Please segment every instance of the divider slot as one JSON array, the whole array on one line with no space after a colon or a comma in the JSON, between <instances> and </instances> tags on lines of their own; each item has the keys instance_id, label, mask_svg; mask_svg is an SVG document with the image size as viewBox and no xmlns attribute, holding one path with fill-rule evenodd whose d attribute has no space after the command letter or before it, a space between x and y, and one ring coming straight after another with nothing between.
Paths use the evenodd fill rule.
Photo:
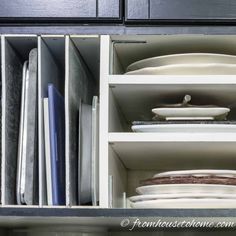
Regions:
<instances>
[{"instance_id":1,"label":"divider slot","mask_svg":"<svg viewBox=\"0 0 236 236\"><path fill-rule=\"evenodd\" d=\"M62 95L64 95L65 71L65 39L63 35L59 36L49 36L45 35L38 38L39 42L39 70L38 97L38 101L39 121L38 125L39 133L39 194L40 192L39 199L40 206L44 205L48 205L47 195L46 178L45 148L44 137L44 121L43 102L43 98L48 97L48 84L51 83L59 90Z\"/></svg>"},{"instance_id":2,"label":"divider slot","mask_svg":"<svg viewBox=\"0 0 236 236\"><path fill-rule=\"evenodd\" d=\"M31 49L37 48L37 37L33 35L7 35L2 37L1 45L2 49L1 55L2 59L2 138L2 186L2 190L1 194L2 198L2 204L7 205L16 204L16 192L17 170L18 141L19 135L21 103L22 83L22 74L23 64L25 60L28 60Z\"/></svg>"}]
</instances>

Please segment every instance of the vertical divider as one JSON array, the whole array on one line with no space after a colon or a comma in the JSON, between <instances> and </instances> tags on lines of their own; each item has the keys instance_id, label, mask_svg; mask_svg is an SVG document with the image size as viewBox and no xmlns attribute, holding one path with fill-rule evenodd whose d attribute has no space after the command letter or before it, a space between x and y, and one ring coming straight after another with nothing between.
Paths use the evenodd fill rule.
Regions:
<instances>
[{"instance_id":1,"label":"vertical divider","mask_svg":"<svg viewBox=\"0 0 236 236\"><path fill-rule=\"evenodd\" d=\"M110 58L110 53L111 45L110 36L106 35L101 35L100 58L100 104L99 131L99 174L100 172L99 181L99 190L100 208L109 208L109 181L108 160L109 157L108 152L108 110L109 100L108 102L109 96L109 79L108 81L109 76Z\"/></svg>"},{"instance_id":2,"label":"vertical divider","mask_svg":"<svg viewBox=\"0 0 236 236\"><path fill-rule=\"evenodd\" d=\"M5 82L6 78L5 80L5 38L2 34L1 39L1 82L1 201L2 205L5 205L6 204L5 197L5 187L4 189L5 183L5 140L3 137L5 136L5 122L3 122L5 119L5 101L6 97L5 90L6 85Z\"/></svg>"},{"instance_id":3,"label":"vertical divider","mask_svg":"<svg viewBox=\"0 0 236 236\"><path fill-rule=\"evenodd\" d=\"M70 63L69 59L69 55L70 39L68 35L66 36L65 37L65 181L66 185L65 187L66 201L66 205L69 206L75 204L75 199L73 202L70 195L72 186L71 188L70 177L71 179L70 172L70 162L69 139L67 138L69 134L68 113L67 115L68 111L69 101L68 97L69 83L69 63Z\"/></svg>"},{"instance_id":4,"label":"vertical divider","mask_svg":"<svg viewBox=\"0 0 236 236\"><path fill-rule=\"evenodd\" d=\"M41 71L42 67L41 63L42 51L42 40L40 36L38 36L38 148L38 155L39 161L38 159L39 177L39 206L41 207L46 203L46 199L42 196L43 190L45 187L45 175L43 179L42 169L44 164L43 162L44 148L42 144L42 114L41 93Z\"/></svg>"}]
</instances>

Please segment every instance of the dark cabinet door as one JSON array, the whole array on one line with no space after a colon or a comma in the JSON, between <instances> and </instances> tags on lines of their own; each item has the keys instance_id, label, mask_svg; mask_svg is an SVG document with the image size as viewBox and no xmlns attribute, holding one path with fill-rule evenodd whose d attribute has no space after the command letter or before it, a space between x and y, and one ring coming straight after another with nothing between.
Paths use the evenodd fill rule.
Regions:
<instances>
[{"instance_id":1,"label":"dark cabinet door","mask_svg":"<svg viewBox=\"0 0 236 236\"><path fill-rule=\"evenodd\" d=\"M76 21L93 21L116 20L121 20L121 7L120 0L0 0L0 20L8 22L9 21L15 22L46 21Z\"/></svg>"},{"instance_id":2,"label":"dark cabinet door","mask_svg":"<svg viewBox=\"0 0 236 236\"><path fill-rule=\"evenodd\" d=\"M236 21L236 0L126 0L126 21L143 22L155 22L160 21L181 22L185 21L188 22L212 22L217 22L215 21L224 22Z\"/></svg>"}]
</instances>

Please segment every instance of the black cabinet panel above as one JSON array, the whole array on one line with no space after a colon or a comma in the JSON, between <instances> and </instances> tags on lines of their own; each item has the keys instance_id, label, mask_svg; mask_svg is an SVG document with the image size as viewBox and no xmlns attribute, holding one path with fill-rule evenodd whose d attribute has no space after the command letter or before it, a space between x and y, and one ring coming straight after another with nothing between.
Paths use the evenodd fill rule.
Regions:
<instances>
[{"instance_id":1,"label":"black cabinet panel above","mask_svg":"<svg viewBox=\"0 0 236 236\"><path fill-rule=\"evenodd\" d=\"M149 22L168 21L172 22L193 21L199 22L202 21L211 22L219 21L224 22L228 22L236 19L236 0L126 0L126 21L143 22Z\"/></svg>"},{"instance_id":2,"label":"black cabinet panel above","mask_svg":"<svg viewBox=\"0 0 236 236\"><path fill-rule=\"evenodd\" d=\"M98 17L115 18L119 18L120 16L121 8L121 4L119 0L101 0L99 1L98 2Z\"/></svg>"},{"instance_id":3,"label":"black cabinet panel above","mask_svg":"<svg viewBox=\"0 0 236 236\"><path fill-rule=\"evenodd\" d=\"M66 21L89 21L103 21L106 19L113 20L117 20L121 19L121 9L120 0L30 0L0 0L0 21L22 22L21 21L25 22L36 21L34 22L47 21Z\"/></svg>"}]
</instances>

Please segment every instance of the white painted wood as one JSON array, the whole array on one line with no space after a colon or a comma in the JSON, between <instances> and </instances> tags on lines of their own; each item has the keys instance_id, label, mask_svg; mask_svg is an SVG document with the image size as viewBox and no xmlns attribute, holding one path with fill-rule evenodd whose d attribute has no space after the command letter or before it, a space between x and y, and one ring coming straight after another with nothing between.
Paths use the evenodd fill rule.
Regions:
<instances>
[{"instance_id":1,"label":"white painted wood","mask_svg":"<svg viewBox=\"0 0 236 236\"><path fill-rule=\"evenodd\" d=\"M188 85L186 84L193 85L202 85L200 86L209 85L215 86L220 85L235 85L236 83L236 76L234 75L180 75L145 75L109 75L109 84L115 86L120 84L129 85L169 85Z\"/></svg>"},{"instance_id":2,"label":"white painted wood","mask_svg":"<svg viewBox=\"0 0 236 236\"><path fill-rule=\"evenodd\" d=\"M110 202L112 202L112 207L115 208L122 208L124 203L123 200L123 192L125 192L127 188L127 171L123 164L117 155L111 147L110 145L109 148L109 176L112 176L113 183L112 186L112 195L111 193L112 199L109 199Z\"/></svg>"},{"instance_id":3,"label":"white painted wood","mask_svg":"<svg viewBox=\"0 0 236 236\"><path fill-rule=\"evenodd\" d=\"M121 132L128 129L128 125L121 110L121 109L116 101L112 91L110 88L109 93L109 132Z\"/></svg>"},{"instance_id":4,"label":"white painted wood","mask_svg":"<svg viewBox=\"0 0 236 236\"><path fill-rule=\"evenodd\" d=\"M109 194L108 185L108 174L109 176L108 167L108 157L109 159L108 150L108 115L109 117L108 108L108 103L109 93L108 80L110 60L110 37L107 35L101 35L100 58L100 110L99 125L100 129L99 140L99 174L100 172L99 181L99 195L100 207L104 208L108 208L109 199L108 198Z\"/></svg>"},{"instance_id":5,"label":"white painted wood","mask_svg":"<svg viewBox=\"0 0 236 236\"><path fill-rule=\"evenodd\" d=\"M109 133L109 141L110 143L119 142L143 142L147 143L154 142L210 142L236 142L236 135L233 133L186 133L182 132L184 133Z\"/></svg>"},{"instance_id":6,"label":"white painted wood","mask_svg":"<svg viewBox=\"0 0 236 236\"><path fill-rule=\"evenodd\" d=\"M119 156L126 168L138 170L164 170L187 169L192 169L201 168L206 169L215 168L232 169L236 164L236 158L235 160L236 150L235 146L236 142L236 137L234 133L217 133L213 134L207 133L203 134L195 133L170 133L166 134L154 133L111 133L109 136L109 140L112 144L112 148Z\"/></svg>"},{"instance_id":7,"label":"white painted wood","mask_svg":"<svg viewBox=\"0 0 236 236\"><path fill-rule=\"evenodd\" d=\"M114 47L114 44L112 44L112 47L111 51L113 55L112 57L111 64L112 65L111 68L113 70L113 74L123 74L124 70L125 70L122 65L116 51Z\"/></svg>"}]
</instances>

